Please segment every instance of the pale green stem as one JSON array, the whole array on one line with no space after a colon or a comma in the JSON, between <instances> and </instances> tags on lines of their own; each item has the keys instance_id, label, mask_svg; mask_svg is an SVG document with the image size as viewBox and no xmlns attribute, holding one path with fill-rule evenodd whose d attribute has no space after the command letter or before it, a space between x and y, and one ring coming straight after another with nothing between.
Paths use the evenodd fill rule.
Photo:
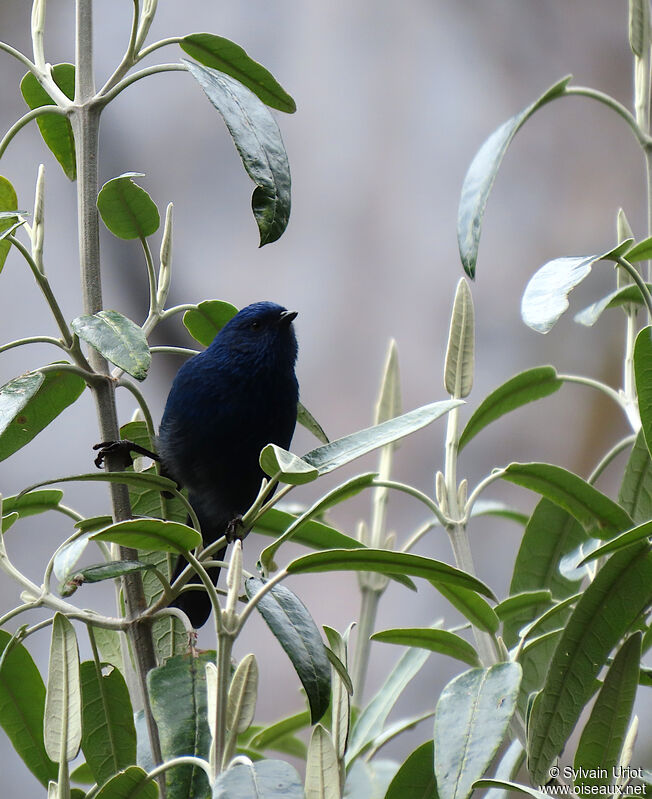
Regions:
<instances>
[{"instance_id":1,"label":"pale green stem","mask_svg":"<svg viewBox=\"0 0 652 799\"><path fill-rule=\"evenodd\" d=\"M162 353L178 355L186 357L191 357L200 353L199 351L187 348L172 346L154 346L149 348L151 353Z\"/></svg>"},{"instance_id":2,"label":"pale green stem","mask_svg":"<svg viewBox=\"0 0 652 799\"><path fill-rule=\"evenodd\" d=\"M260 600L279 583L288 576L287 570L280 570L273 578L269 579L255 595L249 599L238 620L233 632L234 638L238 636L249 616L253 611Z\"/></svg>"},{"instance_id":3,"label":"pale green stem","mask_svg":"<svg viewBox=\"0 0 652 799\"><path fill-rule=\"evenodd\" d=\"M129 42L125 53L119 65L98 94L103 95L119 82L133 65L137 59L135 51L135 45L138 28L139 10L139 0L133 0L133 7L132 23Z\"/></svg>"},{"instance_id":4,"label":"pale green stem","mask_svg":"<svg viewBox=\"0 0 652 799\"><path fill-rule=\"evenodd\" d=\"M217 695L215 725L215 734L212 742L211 761L214 770L212 783L222 770L225 751L227 744L227 732L226 725L227 721L228 695L231 678L231 654L235 638L234 634L222 632L218 637L217 660Z\"/></svg>"},{"instance_id":5,"label":"pale green stem","mask_svg":"<svg viewBox=\"0 0 652 799\"><path fill-rule=\"evenodd\" d=\"M626 437L611 448L603 457L596 466L586 481L590 484L594 484L605 470L616 457L636 440L636 435L634 434Z\"/></svg>"},{"instance_id":6,"label":"pale green stem","mask_svg":"<svg viewBox=\"0 0 652 799\"><path fill-rule=\"evenodd\" d=\"M636 119L627 108L610 96L598 90L587 87L570 86L566 88L563 96L584 96L598 101L615 111L628 125L636 137L641 147L646 148L650 146L651 142L650 138L639 126Z\"/></svg>"},{"instance_id":7,"label":"pale green stem","mask_svg":"<svg viewBox=\"0 0 652 799\"><path fill-rule=\"evenodd\" d=\"M616 262L625 269L636 284L641 292L643 300L647 310L648 320L652 317L652 297L646 283L645 282L636 268L623 257L619 257Z\"/></svg>"},{"instance_id":8,"label":"pale green stem","mask_svg":"<svg viewBox=\"0 0 652 799\"><path fill-rule=\"evenodd\" d=\"M190 552L184 552L183 555L194 570L201 581L207 592L212 606L218 640L224 632L222 618L222 613L216 588L202 563Z\"/></svg>"},{"instance_id":9,"label":"pale green stem","mask_svg":"<svg viewBox=\"0 0 652 799\"><path fill-rule=\"evenodd\" d=\"M41 74L34 63L25 55L10 45L0 40L0 50L8 53L21 62L28 70L34 74Z\"/></svg>"},{"instance_id":10,"label":"pale green stem","mask_svg":"<svg viewBox=\"0 0 652 799\"><path fill-rule=\"evenodd\" d=\"M383 591L375 590L369 586L363 585L360 590L361 594L360 608L358 618L358 624L356 634L356 647L353 672L351 676L358 706L361 706L369 661L371 644L370 637L374 632L378 606Z\"/></svg>"},{"instance_id":11,"label":"pale green stem","mask_svg":"<svg viewBox=\"0 0 652 799\"><path fill-rule=\"evenodd\" d=\"M200 758L192 756L179 756L163 763L147 774L147 779L151 781L158 779L162 775L171 768L181 765L193 765L202 768L205 772L210 781L211 775L209 765L206 761Z\"/></svg>"},{"instance_id":12,"label":"pale green stem","mask_svg":"<svg viewBox=\"0 0 652 799\"><path fill-rule=\"evenodd\" d=\"M463 518L465 523L468 523L472 509L475 503L485 489L494 482L502 478L506 469L496 469L489 475L479 482L475 489L471 493L465 505Z\"/></svg>"},{"instance_id":13,"label":"pale green stem","mask_svg":"<svg viewBox=\"0 0 652 799\"><path fill-rule=\"evenodd\" d=\"M162 64L146 68L125 78L109 91L97 99L104 106L110 102L127 87L140 80L151 75L172 71L187 71L186 67L182 64Z\"/></svg>"},{"instance_id":14,"label":"pale green stem","mask_svg":"<svg viewBox=\"0 0 652 799\"><path fill-rule=\"evenodd\" d=\"M144 236L140 238L145 258L147 270L149 291L149 307L148 318L156 315L157 309L156 305L157 285L156 275L151 250L148 241Z\"/></svg>"},{"instance_id":15,"label":"pale green stem","mask_svg":"<svg viewBox=\"0 0 652 799\"><path fill-rule=\"evenodd\" d=\"M11 126L0 143L0 157L2 157L6 149L17 133L31 121L41 116L48 115L52 115L67 116L67 111L55 105L46 105L31 110L25 114Z\"/></svg>"},{"instance_id":16,"label":"pale green stem","mask_svg":"<svg viewBox=\"0 0 652 799\"><path fill-rule=\"evenodd\" d=\"M377 486L384 486L407 494L417 499L426 506L443 526L450 524L452 520L444 515L436 503L422 491L410 485L391 480L384 480L374 479L372 485Z\"/></svg>"},{"instance_id":17,"label":"pale green stem","mask_svg":"<svg viewBox=\"0 0 652 799\"><path fill-rule=\"evenodd\" d=\"M133 382L125 378L122 378L117 381L117 386L125 388L134 396L143 414L147 429L152 441L155 441L156 435L156 431L152 416L147 404L143 395Z\"/></svg>"},{"instance_id":18,"label":"pale green stem","mask_svg":"<svg viewBox=\"0 0 652 799\"><path fill-rule=\"evenodd\" d=\"M582 376L560 374L556 376L564 382L587 386L596 389L600 391L616 403L623 411L627 412L626 403L618 392L606 384L588 377Z\"/></svg>"},{"instance_id":19,"label":"pale green stem","mask_svg":"<svg viewBox=\"0 0 652 799\"><path fill-rule=\"evenodd\" d=\"M196 310L197 306L193 304L179 304L181 305L174 306L168 309L162 311L160 315L161 320L166 319L174 315L190 310Z\"/></svg>"},{"instance_id":20,"label":"pale green stem","mask_svg":"<svg viewBox=\"0 0 652 799\"><path fill-rule=\"evenodd\" d=\"M27 344L40 343L46 343L51 344L67 351L67 348L62 340L47 336L35 336L31 337L28 337L10 342L4 345L0 346L0 353L7 351L13 348Z\"/></svg>"},{"instance_id":21,"label":"pale green stem","mask_svg":"<svg viewBox=\"0 0 652 799\"><path fill-rule=\"evenodd\" d=\"M32 5L32 21L31 25L32 43L34 62L37 68L44 72L46 64L44 49L44 30L45 20L46 0L33 0Z\"/></svg>"},{"instance_id":22,"label":"pale green stem","mask_svg":"<svg viewBox=\"0 0 652 799\"><path fill-rule=\"evenodd\" d=\"M170 37L156 42L141 50L139 54L139 60L144 58L159 49L166 46L173 44L177 44L181 42L183 37Z\"/></svg>"},{"instance_id":23,"label":"pale green stem","mask_svg":"<svg viewBox=\"0 0 652 799\"><path fill-rule=\"evenodd\" d=\"M436 522L430 521L425 523L413 533L413 535L401 546L400 551L403 552L409 552L421 539L425 535L436 526Z\"/></svg>"}]
</instances>

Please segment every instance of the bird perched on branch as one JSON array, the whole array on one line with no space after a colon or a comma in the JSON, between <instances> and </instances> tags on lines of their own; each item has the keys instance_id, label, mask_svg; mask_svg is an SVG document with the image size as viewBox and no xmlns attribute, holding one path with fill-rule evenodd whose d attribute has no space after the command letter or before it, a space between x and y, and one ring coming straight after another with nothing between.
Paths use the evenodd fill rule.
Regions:
<instances>
[{"instance_id":1,"label":"bird perched on branch","mask_svg":"<svg viewBox=\"0 0 652 799\"><path fill-rule=\"evenodd\" d=\"M267 443L274 443L285 449L289 448L297 418L298 386L294 368L297 356L297 343L293 323L297 313L270 302L258 302L244 308L223 327L206 350L188 360L177 373L168 396L158 435L158 455L163 473L188 489L188 498L200 521L204 547L225 535L232 540L239 519L257 497L264 474L259 465L259 454ZM202 627L212 608L207 594L203 589L184 592L172 604L186 612L194 628ZM173 575L174 580L188 563L180 556ZM220 568L210 568L209 573L213 582L217 581ZM224 560L226 546L213 559ZM107 451L100 450L99 463Z\"/></svg>"}]
</instances>

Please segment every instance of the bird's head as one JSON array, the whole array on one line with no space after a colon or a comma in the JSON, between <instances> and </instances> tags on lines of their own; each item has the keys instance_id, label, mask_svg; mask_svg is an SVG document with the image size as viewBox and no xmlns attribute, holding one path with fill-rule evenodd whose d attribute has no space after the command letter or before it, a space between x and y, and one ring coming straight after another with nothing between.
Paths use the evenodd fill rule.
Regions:
<instances>
[{"instance_id":1,"label":"bird's head","mask_svg":"<svg viewBox=\"0 0 652 799\"><path fill-rule=\"evenodd\" d=\"M297 311L288 311L285 307L266 301L254 303L242 309L222 328L211 346L225 347L236 357L240 356L258 363L264 363L275 368L293 368L297 357L298 346L294 330L293 321L297 315Z\"/></svg>"}]
</instances>

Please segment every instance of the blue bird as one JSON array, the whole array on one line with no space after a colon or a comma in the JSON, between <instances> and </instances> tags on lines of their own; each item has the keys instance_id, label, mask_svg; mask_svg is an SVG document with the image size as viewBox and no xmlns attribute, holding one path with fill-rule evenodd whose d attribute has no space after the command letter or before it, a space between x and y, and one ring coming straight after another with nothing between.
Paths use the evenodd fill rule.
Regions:
<instances>
[{"instance_id":1,"label":"blue bird","mask_svg":"<svg viewBox=\"0 0 652 799\"><path fill-rule=\"evenodd\" d=\"M178 371L169 393L159 430L157 455L127 442L106 442L96 446L100 451L96 462L99 467L107 454L132 450L155 457L162 463L161 473L188 489L188 498L200 521L204 547L223 536L233 540L241 515L251 506L259 491L264 474L259 465L259 453L270 442L285 449L289 448L297 418L298 385L294 370L298 348L293 323L297 313L270 302L257 302L242 309L221 329L207 349L187 361ZM182 593L173 604L187 614L194 628L202 627L211 612L210 600L204 589ZM180 555L172 579L176 578L188 563ZM218 581L219 567L208 571L213 582ZM213 557L223 561L226 551L226 546Z\"/></svg>"}]
</instances>

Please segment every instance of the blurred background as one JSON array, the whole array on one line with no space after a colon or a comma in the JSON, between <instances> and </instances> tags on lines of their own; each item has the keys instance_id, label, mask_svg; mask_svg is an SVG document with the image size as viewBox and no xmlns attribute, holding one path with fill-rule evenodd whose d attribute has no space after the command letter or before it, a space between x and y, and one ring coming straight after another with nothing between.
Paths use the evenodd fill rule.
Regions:
<instances>
[{"instance_id":1,"label":"blurred background","mask_svg":"<svg viewBox=\"0 0 652 799\"><path fill-rule=\"evenodd\" d=\"M169 305L215 298L241 305L267 298L297 310L301 398L333 439L370 424L388 342L398 341L405 410L445 397L442 374L452 296L461 272L456 239L457 204L464 174L476 150L493 130L566 74L631 106L632 60L627 41L627 2L608 0L428 0L295 3L285 0L216 3L196 0L190 3L162 2L148 41L202 30L229 37L270 70L298 103L296 115L277 114L293 175L293 207L289 228L280 241L260 249L250 206L252 188L222 121L189 74L169 73L140 81L119 96L104 113L101 134L100 183L130 170L145 173L139 181L163 210L170 200L175 206L173 279ZM475 385L463 417L491 390L522 369L547 363L620 386L624 317L620 310L606 312L596 330L578 327L568 315L544 338L520 322L520 297L533 270L554 256L602 252L615 244L617 210L623 206L638 239L646 235L644 161L628 128L603 106L577 97L546 106L527 123L510 147L489 200L473 292L477 335ZM463 454L459 472L473 485L494 467L516 460L552 461L586 476L604 452L628 430L619 410L589 388L565 386L558 394L489 427ZM16 137L3 157L2 170L18 190L19 207L31 209L38 163L46 164L46 269L68 319L81 313L78 274L75 186L67 180L31 124ZM6 496L40 480L93 470L91 448L98 436L92 398L86 394L55 423L0 467L0 491ZM302 708L299 685L281 649L255 618L234 653L255 652L262 667L258 719L269 722ZM0 298L1 341L37 334L56 335L43 300L22 260L12 252L4 268ZM141 322L146 312L146 276L139 245L117 240L102 229L104 303ZM477 572L501 598L507 591L522 528L510 522L478 519L470 529ZM338 574L291 582L319 622L343 630L358 614L356 575ZM71 531L68 520L49 514L20 522L6 539L12 559L38 583L51 552ZM443 466L444 422L440 421L406 440L396 454L394 476L432 494L434 472ZM442 616L452 625L460 618L427 584L415 596L391 586L381 602L378 627L425 625ZM114 70L128 39L132 3L96 0L97 85ZM462 668L456 662L434 654L404 696L398 715L419 713ZM74 3L49 0L46 57L53 63L73 60ZM1 127L6 130L25 110L18 86L24 70L17 61L2 53ZM5 791L38 796L39 787L0 732L0 773ZM158 421L179 358L157 354L143 390ZM0 3L2 39L29 53L29 2ZM0 359L0 383L57 358L54 348L33 346L7 352ZM421 507L410 498L392 497L388 522L401 541L425 519ZM615 287L612 267L598 263L591 278L571 297L571 310L580 310ZM90 515L109 511L105 488L67 487L64 502ZM379 686L401 650L384 644L373 645L366 697ZM650 699L643 688L637 709L642 729L632 766L651 764ZM358 471L375 469L372 455L326 481L294 491L292 499L303 504ZM351 535L359 518L369 518L369 493L336 509L332 522ZM529 512L537 498L510 485L493 485L487 495ZM403 758L432 732L430 721L386 749L386 755ZM155 342L193 346L177 317L156 331ZM452 561L447 539L439 530L422 541L418 552ZM112 590L95 586L78 593L76 600L112 612ZM33 635L27 646L45 671L49 634ZM17 603L17 587L0 576L0 613ZM599 487L615 496L623 458L604 477ZM292 446L299 455L317 444L302 428ZM149 62L178 60L178 47L158 51ZM254 565L261 544L252 537L244 549L249 564ZM128 421L134 408L128 396L120 398L121 421ZM199 643L213 647L208 632Z\"/></svg>"}]
</instances>

